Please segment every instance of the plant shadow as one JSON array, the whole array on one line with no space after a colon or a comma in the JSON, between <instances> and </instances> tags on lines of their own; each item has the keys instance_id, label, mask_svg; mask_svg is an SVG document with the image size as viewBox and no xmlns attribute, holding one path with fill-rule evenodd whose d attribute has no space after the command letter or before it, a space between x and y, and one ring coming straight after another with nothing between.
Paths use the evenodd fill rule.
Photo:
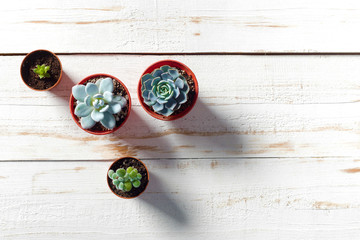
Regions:
<instances>
[{"instance_id":1,"label":"plant shadow","mask_svg":"<svg viewBox=\"0 0 360 240\"><path fill-rule=\"evenodd\" d=\"M142 118L138 111L143 111L143 109L138 107L133 106L130 113L129 117L123 127L118 131L113 134L113 138L115 138L119 145L123 147L124 141L126 145L128 150L127 154L134 156L138 156L140 152L142 159L158 159L159 155L166 154L167 159L173 157L171 149L173 148L169 145L169 141L163 137L157 135L159 132L146 122L146 119ZM152 120L150 116L146 116L151 120Z\"/></svg>"},{"instance_id":2,"label":"plant shadow","mask_svg":"<svg viewBox=\"0 0 360 240\"><path fill-rule=\"evenodd\" d=\"M184 211L179 205L181 204L178 197L171 197L170 195L171 193L163 186L162 182L159 177L152 173L150 173L149 184L146 189L145 193L138 198L145 203L158 210L167 218L164 222L175 223L176 225L180 225L185 226L189 224L189 220Z\"/></svg>"},{"instance_id":3,"label":"plant shadow","mask_svg":"<svg viewBox=\"0 0 360 240\"><path fill-rule=\"evenodd\" d=\"M188 145L195 146L200 141L205 142L205 144L201 144L201 149L199 149L203 156L210 157L208 158L221 156L232 157L237 157L242 154L242 149L244 144L244 140L239 133L240 133L239 124L235 124L235 121L231 121L232 113L227 111L227 109L220 106L208 106L199 98L193 109L184 117L170 122L176 131L183 134ZM221 109L222 110L221 114L216 112L216 108Z\"/></svg>"},{"instance_id":4,"label":"plant shadow","mask_svg":"<svg viewBox=\"0 0 360 240\"><path fill-rule=\"evenodd\" d=\"M65 102L68 102L71 94L71 90L73 86L77 84L77 82L72 79L65 71L63 71L62 76L62 78L59 84L51 90L49 91L56 96L56 98L60 99Z\"/></svg>"}]
</instances>

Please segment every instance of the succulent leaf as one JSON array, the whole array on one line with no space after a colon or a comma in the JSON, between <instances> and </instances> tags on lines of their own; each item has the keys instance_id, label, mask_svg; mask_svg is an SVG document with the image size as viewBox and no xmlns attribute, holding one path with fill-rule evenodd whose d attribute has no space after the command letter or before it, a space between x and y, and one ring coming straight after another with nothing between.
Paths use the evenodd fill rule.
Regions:
<instances>
[{"instance_id":1,"label":"succulent leaf","mask_svg":"<svg viewBox=\"0 0 360 240\"><path fill-rule=\"evenodd\" d=\"M164 72L167 72L171 67L167 65L165 65L159 68Z\"/></svg>"},{"instance_id":2,"label":"succulent leaf","mask_svg":"<svg viewBox=\"0 0 360 240\"><path fill-rule=\"evenodd\" d=\"M108 173L109 178L113 179L112 178L112 176L114 172L111 168Z\"/></svg>"},{"instance_id":3,"label":"succulent leaf","mask_svg":"<svg viewBox=\"0 0 360 240\"><path fill-rule=\"evenodd\" d=\"M32 69L34 70L32 71L38 75L40 79L47 78L51 77L49 76L51 75L47 72L50 70L50 66L48 66L44 64L40 65L36 65L36 68Z\"/></svg>"},{"instance_id":4,"label":"succulent leaf","mask_svg":"<svg viewBox=\"0 0 360 240\"><path fill-rule=\"evenodd\" d=\"M116 123L115 118L113 115L108 112L104 112L103 115L104 113L104 118L100 121L103 126L109 129L113 129L114 128Z\"/></svg>"},{"instance_id":5,"label":"succulent leaf","mask_svg":"<svg viewBox=\"0 0 360 240\"><path fill-rule=\"evenodd\" d=\"M154 77L150 74L146 74L142 76L142 80L145 81L149 79L152 79Z\"/></svg>"},{"instance_id":6,"label":"succulent leaf","mask_svg":"<svg viewBox=\"0 0 360 240\"><path fill-rule=\"evenodd\" d=\"M93 96L99 93L99 90L97 85L93 83L87 83L87 84L85 88L85 92L86 90L87 95Z\"/></svg>"},{"instance_id":7,"label":"succulent leaf","mask_svg":"<svg viewBox=\"0 0 360 240\"><path fill-rule=\"evenodd\" d=\"M108 107L109 106L108 112L112 114L116 114L120 112L121 110L121 106L120 104L115 102L116 103L109 103Z\"/></svg>"},{"instance_id":8,"label":"succulent leaf","mask_svg":"<svg viewBox=\"0 0 360 240\"><path fill-rule=\"evenodd\" d=\"M132 187L138 188L141 184L141 180L142 176L135 167L129 167L125 170L124 168L119 168L115 171L113 170L109 170L108 175L113 181L112 182L115 186L116 188L126 192L131 191Z\"/></svg>"},{"instance_id":9,"label":"succulent leaf","mask_svg":"<svg viewBox=\"0 0 360 240\"><path fill-rule=\"evenodd\" d=\"M169 99L169 100L165 105L165 107L169 109L174 110L175 106L178 104L176 100L174 99Z\"/></svg>"},{"instance_id":10,"label":"succulent leaf","mask_svg":"<svg viewBox=\"0 0 360 240\"><path fill-rule=\"evenodd\" d=\"M170 69L168 70L169 74L174 78L172 79L177 79L180 75L178 71L174 69Z\"/></svg>"},{"instance_id":11,"label":"succulent leaf","mask_svg":"<svg viewBox=\"0 0 360 240\"><path fill-rule=\"evenodd\" d=\"M167 79L173 80L173 77L167 72L162 74L161 73L161 78L165 80L169 80Z\"/></svg>"},{"instance_id":12,"label":"succulent leaf","mask_svg":"<svg viewBox=\"0 0 360 240\"><path fill-rule=\"evenodd\" d=\"M112 115L118 113L127 105L127 101L124 97L120 95L114 96L113 93L114 88L113 84L113 80L111 78L97 79L96 84L92 83L88 83L85 85L77 85L72 88L72 92L74 97L77 101L74 113L80 118L81 125L84 129L88 129L93 127L96 123L96 122L100 122L104 127L108 129L112 129L115 127L116 123L115 117Z\"/></svg>"},{"instance_id":13,"label":"succulent leaf","mask_svg":"<svg viewBox=\"0 0 360 240\"><path fill-rule=\"evenodd\" d=\"M129 173L130 177L130 178L135 179L137 176L137 171L136 173L133 169L133 171L131 171L130 175Z\"/></svg>"},{"instance_id":14,"label":"succulent leaf","mask_svg":"<svg viewBox=\"0 0 360 240\"><path fill-rule=\"evenodd\" d=\"M162 72L163 73L165 72L160 69L156 69L150 74L154 77L157 77L161 76Z\"/></svg>"},{"instance_id":15,"label":"succulent leaf","mask_svg":"<svg viewBox=\"0 0 360 240\"><path fill-rule=\"evenodd\" d=\"M170 109L168 108L164 108L159 112L157 112L164 116L169 116L174 112Z\"/></svg>"},{"instance_id":16,"label":"succulent leaf","mask_svg":"<svg viewBox=\"0 0 360 240\"><path fill-rule=\"evenodd\" d=\"M102 79L101 84L100 82L99 89L100 93L102 93L102 94L106 92L108 92L112 93L114 89L113 82L113 80L112 79L108 77L109 78Z\"/></svg>"},{"instance_id":17,"label":"succulent leaf","mask_svg":"<svg viewBox=\"0 0 360 240\"><path fill-rule=\"evenodd\" d=\"M176 101L180 104L182 104L186 102L187 100L187 96L184 92L180 92L180 94L176 99Z\"/></svg>"},{"instance_id":18,"label":"succulent leaf","mask_svg":"<svg viewBox=\"0 0 360 240\"><path fill-rule=\"evenodd\" d=\"M178 88L183 89L185 84L185 83L181 78L177 78L175 81L175 84Z\"/></svg>"},{"instance_id":19,"label":"succulent leaf","mask_svg":"<svg viewBox=\"0 0 360 240\"><path fill-rule=\"evenodd\" d=\"M119 185L119 189L123 191L124 191L124 182L120 182Z\"/></svg>"},{"instance_id":20,"label":"succulent leaf","mask_svg":"<svg viewBox=\"0 0 360 240\"><path fill-rule=\"evenodd\" d=\"M140 186L141 182L138 180L136 180L132 183L135 188L138 188Z\"/></svg>"},{"instance_id":21,"label":"succulent leaf","mask_svg":"<svg viewBox=\"0 0 360 240\"><path fill-rule=\"evenodd\" d=\"M155 112L159 112L164 108L164 104L161 104L157 103L153 105L153 108Z\"/></svg>"},{"instance_id":22,"label":"succulent leaf","mask_svg":"<svg viewBox=\"0 0 360 240\"><path fill-rule=\"evenodd\" d=\"M117 169L116 173L121 177L124 177L126 173L126 170L124 168L121 168Z\"/></svg>"},{"instance_id":23,"label":"succulent leaf","mask_svg":"<svg viewBox=\"0 0 360 240\"><path fill-rule=\"evenodd\" d=\"M132 183L129 181L128 181L124 183L124 188L126 192L127 190L127 192L131 190L132 188Z\"/></svg>"},{"instance_id":24,"label":"succulent leaf","mask_svg":"<svg viewBox=\"0 0 360 240\"><path fill-rule=\"evenodd\" d=\"M87 95L85 89L85 85L76 85L72 87L72 93L75 99L79 101L84 102L84 100Z\"/></svg>"},{"instance_id":25,"label":"succulent leaf","mask_svg":"<svg viewBox=\"0 0 360 240\"><path fill-rule=\"evenodd\" d=\"M82 127L82 128L87 129L92 128L96 123L91 117L89 114L88 116L84 117L83 116L80 120L80 123Z\"/></svg>"},{"instance_id":26,"label":"succulent leaf","mask_svg":"<svg viewBox=\"0 0 360 240\"><path fill-rule=\"evenodd\" d=\"M110 102L112 102L113 98L113 93L108 91L107 91L103 93L104 97L104 100L109 103Z\"/></svg>"},{"instance_id":27,"label":"succulent leaf","mask_svg":"<svg viewBox=\"0 0 360 240\"><path fill-rule=\"evenodd\" d=\"M183 104L188 100L187 95L190 89L185 77L180 74L178 70L167 65L164 65L159 68L154 70L151 74L146 74L142 76L141 81L142 89L142 96L145 104L152 108L154 112L165 116L169 116Z\"/></svg>"},{"instance_id":28,"label":"succulent leaf","mask_svg":"<svg viewBox=\"0 0 360 240\"><path fill-rule=\"evenodd\" d=\"M108 111L110 106L109 105L105 105L104 107L99 110L99 112L103 113L107 111Z\"/></svg>"},{"instance_id":29,"label":"succulent leaf","mask_svg":"<svg viewBox=\"0 0 360 240\"><path fill-rule=\"evenodd\" d=\"M91 118L96 122L98 122L104 119L104 113L102 112L100 112L95 109L94 109L91 114Z\"/></svg>"},{"instance_id":30,"label":"succulent leaf","mask_svg":"<svg viewBox=\"0 0 360 240\"><path fill-rule=\"evenodd\" d=\"M86 103L81 103L77 105L74 112L78 117L85 117L89 115L92 111L93 109L85 104Z\"/></svg>"}]
</instances>

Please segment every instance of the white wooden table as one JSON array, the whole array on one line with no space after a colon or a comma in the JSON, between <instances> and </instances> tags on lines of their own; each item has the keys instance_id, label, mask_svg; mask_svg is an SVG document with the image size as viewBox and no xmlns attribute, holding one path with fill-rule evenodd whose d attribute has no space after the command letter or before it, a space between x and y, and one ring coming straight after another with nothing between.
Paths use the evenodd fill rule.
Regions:
<instances>
[{"instance_id":1,"label":"white wooden table","mask_svg":"<svg viewBox=\"0 0 360 240\"><path fill-rule=\"evenodd\" d=\"M262 239L359 239L360 232L360 2L341 0L268 1L264 0L196 0L170 1L166 0L50 1L15 1L2 2L0 9L0 103L0 239L12 240L77 239L123 239L127 233L130 239ZM93 136L81 130L71 119L68 104L71 87L86 76L98 72L111 74L122 80L129 89L133 103L132 112L124 127L114 134L103 136ZM176 59L188 65L198 77L200 91L198 103L185 118L172 122L165 122L152 118L141 108L135 91L141 74L151 63L162 59ZM114 159L128 155L143 159L150 172L150 182L146 192L141 197L131 200L121 200L111 193L106 184L106 170ZM39 48L53 50L61 59L64 71L62 82L50 92L34 92L22 83L19 72L20 64L26 53Z\"/></svg>"}]
</instances>

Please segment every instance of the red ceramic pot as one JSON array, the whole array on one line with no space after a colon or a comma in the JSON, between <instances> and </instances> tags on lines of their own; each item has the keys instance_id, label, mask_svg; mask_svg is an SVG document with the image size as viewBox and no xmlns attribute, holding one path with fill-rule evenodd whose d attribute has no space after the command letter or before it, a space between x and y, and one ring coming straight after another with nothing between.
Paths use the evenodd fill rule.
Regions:
<instances>
[{"instance_id":1,"label":"red ceramic pot","mask_svg":"<svg viewBox=\"0 0 360 240\"><path fill-rule=\"evenodd\" d=\"M149 66L143 73L140 78L137 91L139 100L144 110L153 117L162 120L166 121L170 121L178 119L184 116L191 111L195 104L198 96L199 89L197 80L195 75L191 70L191 69L184 64L178 61L172 60L162 60L157 62L156 62ZM191 76L194 82L195 88L195 95L192 102L190 106L183 111L175 115L165 116L164 116L153 111L152 108L145 104L141 92L141 80L142 76L149 73L149 74L154 70L168 64L171 68L172 67L178 68L183 70L190 76Z\"/></svg>"},{"instance_id":2,"label":"red ceramic pot","mask_svg":"<svg viewBox=\"0 0 360 240\"><path fill-rule=\"evenodd\" d=\"M149 172L145 164L140 160L134 157L127 156L129 157L123 157L114 161L110 166L107 172L107 183L110 190L117 196L124 199L132 199L138 197L145 192L146 189L149 182ZM125 197L120 195L115 192L111 186L112 184L111 180L108 175L109 170L112 169L115 171L116 171L114 165L119 165L117 168L122 167L120 163L120 166L118 163L118 162L123 160L124 159L129 159L127 158L133 159L137 161L142 165L145 167L146 173L146 185L145 185L143 190L137 195L130 197ZM143 181L142 182L143 184Z\"/></svg>"},{"instance_id":3,"label":"red ceramic pot","mask_svg":"<svg viewBox=\"0 0 360 240\"><path fill-rule=\"evenodd\" d=\"M95 131L87 129L82 128L78 118L74 113L75 108L74 105L75 99L71 93L69 104L70 110L72 117L77 125L82 129L87 132L96 135L104 135L112 133L116 131L121 127L122 127L128 118L130 114L131 106L131 99L130 94L128 90L124 84L117 78L111 75L100 73L99 74L95 74L88 76L79 82L78 85L83 84L90 79L98 77L108 77L113 79L120 83L124 88L128 96L128 112L123 122L118 126L111 130L103 131Z\"/></svg>"},{"instance_id":4,"label":"red ceramic pot","mask_svg":"<svg viewBox=\"0 0 360 240\"><path fill-rule=\"evenodd\" d=\"M20 73L22 80L25 84L27 86L31 89L37 91L46 91L50 90L59 84L61 80L62 76L62 67L60 59L57 56L57 55L50 51L48 50L40 49L31 52L26 55L21 64L20 69ZM36 55L42 56L47 55L49 56L50 55L54 57L59 63L60 67L60 74L55 83L51 86L45 89L37 89L31 86L27 83L28 80L25 73L32 61L38 57Z\"/></svg>"}]
</instances>

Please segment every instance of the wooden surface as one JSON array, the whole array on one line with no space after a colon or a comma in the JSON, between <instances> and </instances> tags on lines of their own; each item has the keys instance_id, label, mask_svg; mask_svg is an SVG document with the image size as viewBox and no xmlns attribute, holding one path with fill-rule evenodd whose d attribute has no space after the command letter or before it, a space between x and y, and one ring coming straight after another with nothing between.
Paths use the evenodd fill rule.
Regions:
<instances>
[{"instance_id":1,"label":"wooden surface","mask_svg":"<svg viewBox=\"0 0 360 240\"><path fill-rule=\"evenodd\" d=\"M271 1L261 0L238 1L234 0L211 1L203 0L185 0L181 1L155 0L151 1L115 0L99 1L95 0L79 1L52 1L48 3L39 0L25 1L14 0L2 5L0 9L0 32L4 33L0 47L0 52L9 53L25 53L38 48L50 49L56 52L71 53L115 52L124 53L180 53L184 52L193 53L219 52L235 53L244 52L253 53L276 52L360 52L360 2L355 0L307 0L297 1L275 0Z\"/></svg>"},{"instance_id":2,"label":"wooden surface","mask_svg":"<svg viewBox=\"0 0 360 240\"><path fill-rule=\"evenodd\" d=\"M0 7L0 30L2 34L0 49L0 186L0 239L19 240L123 238L126 233L133 239L260 239L357 239L360 233L360 71L359 45L360 3L356 1L203 1L65 1L35 1L10 1ZM69 112L68 101L72 86L88 75L101 72L111 74L123 81L130 91L133 105L129 119L117 133L104 136L93 136L81 130L73 121ZM162 59L176 59L189 66L197 76L200 92L197 104L185 118L171 122L163 122L148 115L139 104L136 89L141 74L151 63ZM106 184L106 172L112 161L128 154L143 159L150 172L149 188L141 197L131 200L121 200L111 193ZM19 72L20 64L26 52L43 47L57 53L63 65L64 75L60 84L50 92L35 92L26 87L21 80Z\"/></svg>"}]
</instances>

